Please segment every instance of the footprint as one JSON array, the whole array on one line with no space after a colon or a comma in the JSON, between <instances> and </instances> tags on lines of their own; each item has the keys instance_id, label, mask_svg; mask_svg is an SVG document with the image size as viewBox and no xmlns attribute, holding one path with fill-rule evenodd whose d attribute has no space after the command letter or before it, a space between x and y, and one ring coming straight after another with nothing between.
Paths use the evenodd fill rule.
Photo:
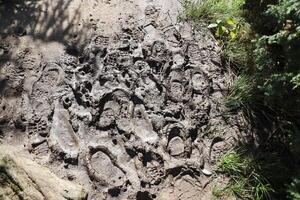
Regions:
<instances>
[{"instance_id":1,"label":"footprint","mask_svg":"<svg viewBox=\"0 0 300 200\"><path fill-rule=\"evenodd\" d=\"M203 73L205 72L198 71L194 71L192 77L192 86L194 90L195 93L206 94L209 92L210 87L210 83L206 74Z\"/></svg>"},{"instance_id":2,"label":"footprint","mask_svg":"<svg viewBox=\"0 0 300 200\"><path fill-rule=\"evenodd\" d=\"M100 146L93 147L89 147L89 151L87 152L86 159L86 166L89 174L91 178L92 179L99 182L102 186L115 187L122 186L126 181L126 177L125 173L126 173L119 165L117 161L116 156L114 156L112 152L110 152L109 148L104 146L98 145Z\"/></svg>"},{"instance_id":3,"label":"footprint","mask_svg":"<svg viewBox=\"0 0 300 200\"><path fill-rule=\"evenodd\" d=\"M174 102L183 102L188 101L190 100L192 95L192 91L190 87L190 85L188 81L185 77L184 72L178 69L179 70L174 70L169 74L167 82L167 95L170 100Z\"/></svg>"},{"instance_id":4,"label":"footprint","mask_svg":"<svg viewBox=\"0 0 300 200\"><path fill-rule=\"evenodd\" d=\"M70 117L68 111L64 109L60 102L57 102L55 108L54 112L52 125L51 125L49 141L48 142L50 147L54 153L57 153L61 155L64 155L63 159L69 160L76 161L78 156L80 146L79 143L79 139L75 133L70 122L69 123Z\"/></svg>"},{"instance_id":5,"label":"footprint","mask_svg":"<svg viewBox=\"0 0 300 200\"><path fill-rule=\"evenodd\" d=\"M98 123L98 128L102 129L106 129L110 127L115 124L116 119L119 114L119 105L117 102L111 101L107 101L109 102L106 102L100 115L100 117Z\"/></svg>"},{"instance_id":6,"label":"footprint","mask_svg":"<svg viewBox=\"0 0 300 200\"><path fill-rule=\"evenodd\" d=\"M171 156L178 157L186 157L186 158L190 155L192 146L191 140L185 127L180 123L171 123L164 128L164 136L167 140L167 142L165 148Z\"/></svg>"}]
</instances>

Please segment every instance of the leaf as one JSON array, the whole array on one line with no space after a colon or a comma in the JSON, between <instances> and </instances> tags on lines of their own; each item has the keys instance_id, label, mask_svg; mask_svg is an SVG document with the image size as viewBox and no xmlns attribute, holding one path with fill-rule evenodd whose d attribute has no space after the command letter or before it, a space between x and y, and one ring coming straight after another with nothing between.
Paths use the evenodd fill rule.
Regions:
<instances>
[{"instance_id":1,"label":"leaf","mask_svg":"<svg viewBox=\"0 0 300 200\"><path fill-rule=\"evenodd\" d=\"M230 32L230 36L232 40L236 39L237 37L237 30L235 29L231 31Z\"/></svg>"},{"instance_id":2,"label":"leaf","mask_svg":"<svg viewBox=\"0 0 300 200\"><path fill-rule=\"evenodd\" d=\"M216 33L216 36L220 37L221 36L222 36L228 31L226 27L222 26L218 26Z\"/></svg>"},{"instance_id":3,"label":"leaf","mask_svg":"<svg viewBox=\"0 0 300 200\"><path fill-rule=\"evenodd\" d=\"M214 23L210 24L208 26L209 30L210 29L218 27L218 24Z\"/></svg>"},{"instance_id":4,"label":"leaf","mask_svg":"<svg viewBox=\"0 0 300 200\"><path fill-rule=\"evenodd\" d=\"M298 74L292 78L291 83L294 84L293 90L298 88L300 85L300 74Z\"/></svg>"},{"instance_id":5,"label":"leaf","mask_svg":"<svg viewBox=\"0 0 300 200\"><path fill-rule=\"evenodd\" d=\"M226 23L229 25L233 26L236 25L236 21L234 19L230 18L228 19L227 19Z\"/></svg>"}]
</instances>

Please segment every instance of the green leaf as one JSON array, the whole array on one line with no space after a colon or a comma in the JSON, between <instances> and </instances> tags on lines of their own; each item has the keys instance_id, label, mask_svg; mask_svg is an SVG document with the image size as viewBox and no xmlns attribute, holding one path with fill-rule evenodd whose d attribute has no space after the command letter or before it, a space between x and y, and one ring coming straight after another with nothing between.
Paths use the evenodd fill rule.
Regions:
<instances>
[{"instance_id":1,"label":"green leaf","mask_svg":"<svg viewBox=\"0 0 300 200\"><path fill-rule=\"evenodd\" d=\"M292 78L291 83L295 85L294 86L293 89L297 89L300 85L300 74L298 74Z\"/></svg>"},{"instance_id":2,"label":"green leaf","mask_svg":"<svg viewBox=\"0 0 300 200\"><path fill-rule=\"evenodd\" d=\"M236 25L236 21L234 19L230 18L228 19L227 19L226 23L229 25L233 26Z\"/></svg>"},{"instance_id":3,"label":"green leaf","mask_svg":"<svg viewBox=\"0 0 300 200\"><path fill-rule=\"evenodd\" d=\"M216 36L220 37L221 36L222 36L228 31L226 27L222 26L218 26L216 33Z\"/></svg>"},{"instance_id":4,"label":"green leaf","mask_svg":"<svg viewBox=\"0 0 300 200\"><path fill-rule=\"evenodd\" d=\"M231 31L230 32L230 36L232 40L236 39L237 37L237 30L235 29Z\"/></svg>"}]
</instances>

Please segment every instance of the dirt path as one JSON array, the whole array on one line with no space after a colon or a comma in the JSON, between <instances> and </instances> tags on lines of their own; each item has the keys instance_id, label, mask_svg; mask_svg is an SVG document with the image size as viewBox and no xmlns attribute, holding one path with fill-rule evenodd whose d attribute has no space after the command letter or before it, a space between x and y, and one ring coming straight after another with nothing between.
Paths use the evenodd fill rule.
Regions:
<instances>
[{"instance_id":1,"label":"dirt path","mask_svg":"<svg viewBox=\"0 0 300 200\"><path fill-rule=\"evenodd\" d=\"M222 118L223 109L220 102L227 93L229 74L222 66L218 48L208 31L204 28L196 29L187 23L178 22L177 18L182 8L178 0L129 0L51 1L41 0L34 4L20 4L17 14L10 15L16 7L11 6L4 15L7 19L1 24L3 32L1 44L2 62L0 114L1 131L4 142L18 147L21 152L26 152L28 157L49 168L62 178L71 180L84 186L88 192L88 199L136 199L140 200L155 199L177 199L202 200L210 199L213 185L222 181L211 176L216 160L234 141L235 136L240 132L235 120Z\"/></svg>"}]
</instances>

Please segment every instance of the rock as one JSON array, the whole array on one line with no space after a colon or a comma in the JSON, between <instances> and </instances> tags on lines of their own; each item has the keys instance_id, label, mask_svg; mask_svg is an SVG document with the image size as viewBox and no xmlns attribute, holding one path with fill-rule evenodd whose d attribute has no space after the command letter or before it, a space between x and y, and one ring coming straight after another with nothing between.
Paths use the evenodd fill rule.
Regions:
<instances>
[{"instance_id":1,"label":"rock","mask_svg":"<svg viewBox=\"0 0 300 200\"><path fill-rule=\"evenodd\" d=\"M0 199L15 200L23 199L38 200L44 199L51 200L64 200L68 199L73 200L82 200L86 199L87 195L85 189L81 186L71 182L60 179L47 168L40 165L22 156L17 155L16 151L12 146L0 145L0 185L1 183L0 192Z\"/></svg>"},{"instance_id":2,"label":"rock","mask_svg":"<svg viewBox=\"0 0 300 200\"><path fill-rule=\"evenodd\" d=\"M206 169L204 169L203 168L202 173L207 176L211 176L212 174L212 172Z\"/></svg>"}]
</instances>

